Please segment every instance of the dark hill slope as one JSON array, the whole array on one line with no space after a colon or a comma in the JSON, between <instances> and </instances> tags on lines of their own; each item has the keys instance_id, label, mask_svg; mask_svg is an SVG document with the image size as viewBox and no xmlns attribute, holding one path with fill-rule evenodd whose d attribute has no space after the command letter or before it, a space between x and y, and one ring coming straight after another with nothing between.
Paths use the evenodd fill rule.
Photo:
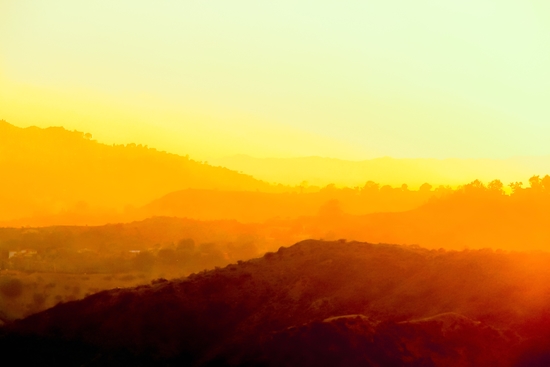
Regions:
<instances>
[{"instance_id":1,"label":"dark hill slope","mask_svg":"<svg viewBox=\"0 0 550 367\"><path fill-rule=\"evenodd\" d=\"M36 214L52 214L70 210L77 212L84 212L88 204L97 207L120 208L128 204L139 206L170 192L187 188L242 190L273 190L273 186L249 176L225 168L212 166L181 156L134 144L110 146L91 139L91 135L56 127L42 129L37 127L19 128L0 120L0 168L2 175L0 182L0 220L8 220Z\"/></svg>"},{"instance_id":2,"label":"dark hill slope","mask_svg":"<svg viewBox=\"0 0 550 367\"><path fill-rule=\"evenodd\" d=\"M416 247L350 242L327 242L308 240L257 259L173 281L160 281L150 285L129 289L116 289L95 294L81 301L65 303L10 325L2 341L3 355L17 354L43 360L54 359L60 364L75 357L79 364L94 365L125 364L143 361L205 365L209 362L238 364L244 361L268 362L274 350L285 349L285 342L270 343L273 333L284 333L288 327L312 323L342 315L365 315L374 330L390 352L397 351L402 366L473 365L442 362L449 358L455 361L471 358L493 358L494 349L506 343L508 351L513 354L518 350L518 334L524 339L545 339L549 304L545 297L550 291L550 270L546 265L550 259L548 254L496 253L490 250L451 252L427 250ZM404 322L450 312L465 316L444 317L442 322ZM451 330L467 330L455 342ZM354 340L353 331L344 331L344 339ZM487 340L481 351L472 350L483 340ZM68 355L67 345L78 351L78 355ZM459 328L447 328L458 320ZM496 329L511 330L504 335ZM474 335L471 342L464 334ZM372 359L378 362L385 354Z\"/></svg>"},{"instance_id":3,"label":"dark hill slope","mask_svg":"<svg viewBox=\"0 0 550 367\"><path fill-rule=\"evenodd\" d=\"M508 336L497 330L457 314L445 313L428 318L409 321L376 323L362 315L351 315L326 319L283 330L272 334L261 343L262 357L255 360L271 366L449 366L476 366L505 365L512 356L506 348L517 343L516 336Z\"/></svg>"}]
</instances>

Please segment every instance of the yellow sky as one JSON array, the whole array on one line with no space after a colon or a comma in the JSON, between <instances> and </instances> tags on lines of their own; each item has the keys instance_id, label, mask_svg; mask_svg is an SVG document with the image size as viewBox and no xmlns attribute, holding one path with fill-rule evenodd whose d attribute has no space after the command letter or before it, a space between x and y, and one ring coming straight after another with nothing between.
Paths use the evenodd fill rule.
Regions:
<instances>
[{"instance_id":1,"label":"yellow sky","mask_svg":"<svg viewBox=\"0 0 550 367\"><path fill-rule=\"evenodd\" d=\"M77 1L1 0L0 5L0 118L19 126L62 126L92 133L96 139L108 143L136 142L202 159L238 154L282 157L315 155L352 159L380 157L466 157L503 158L512 156L549 155L550 115L550 4L546 1L467 0L463 1L262 1Z\"/></svg>"}]
</instances>

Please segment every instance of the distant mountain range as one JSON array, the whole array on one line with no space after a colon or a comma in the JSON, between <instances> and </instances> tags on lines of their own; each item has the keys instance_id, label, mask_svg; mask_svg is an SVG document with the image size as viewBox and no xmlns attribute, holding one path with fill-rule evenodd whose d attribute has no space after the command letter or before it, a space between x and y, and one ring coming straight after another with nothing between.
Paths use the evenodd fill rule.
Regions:
<instances>
[{"instance_id":1,"label":"distant mountain range","mask_svg":"<svg viewBox=\"0 0 550 367\"><path fill-rule=\"evenodd\" d=\"M91 139L91 135L56 127L42 129L37 127L19 128L4 121L0 121L0 221L25 217L56 214L70 211L83 212L89 207L109 212L122 209L126 205L141 206L170 192L187 188L229 190L276 191L281 189L247 175L220 167L216 167L181 156L134 144L109 146Z\"/></svg>"},{"instance_id":2,"label":"distant mountain range","mask_svg":"<svg viewBox=\"0 0 550 367\"><path fill-rule=\"evenodd\" d=\"M547 317L550 306L546 296L550 290L549 254L543 253L507 253L482 250L460 251L427 250L418 247L339 241L328 242L308 240L249 261L171 281L160 279L149 285L100 292L82 300L64 303L0 329L0 351L5 359L16 358L22 365L91 366L147 365L236 366L543 366L550 356L550 324Z\"/></svg>"},{"instance_id":3,"label":"distant mountain range","mask_svg":"<svg viewBox=\"0 0 550 367\"><path fill-rule=\"evenodd\" d=\"M423 205L434 193L438 183L466 184L470 179L491 180L497 178L506 183L511 180L527 181L534 174L543 175L550 171L550 157L501 160L452 160L383 158L357 162L315 157L284 159L257 159L245 156L237 156L223 160L213 160L215 164L227 165L230 169L195 161L186 157L159 151L140 145L105 145L92 140L91 135L58 127L42 129L37 127L19 128L0 120L0 226L92 225L139 220L156 215L185 217L204 220L219 219L235 219L246 222L257 222L273 218L292 218L315 215L329 200L337 200L343 211L349 214L359 215L380 212L407 211ZM407 183L412 189L424 182L430 182L434 187L412 192L400 184ZM338 189L326 183L351 184L355 189ZM285 186L277 182L291 183L295 186ZM394 189L385 184L394 184Z\"/></svg>"},{"instance_id":4,"label":"distant mountain range","mask_svg":"<svg viewBox=\"0 0 550 367\"><path fill-rule=\"evenodd\" d=\"M435 186L440 185L461 185L476 179L487 182L498 178L505 183L520 181L526 182L528 178L534 175L543 175L550 174L550 156L538 157L521 157L506 159L397 159L388 157L357 161L320 157L276 158L256 158L245 155L236 155L227 157L209 160L211 163L244 172L262 180L292 185L297 185L305 181L310 185L325 186L331 183L343 186L362 186L368 181L373 181L394 186L400 186L405 183L413 187L418 187L426 182Z\"/></svg>"},{"instance_id":5,"label":"distant mountain range","mask_svg":"<svg viewBox=\"0 0 550 367\"><path fill-rule=\"evenodd\" d=\"M136 211L137 214L141 213L142 217L157 215L166 216L186 217L204 220L227 219L234 219L244 222L260 222L275 218L289 218L294 219L303 216L316 216L325 205L332 200L345 212L349 214L364 214L380 212L394 212L411 210L424 204L436 194L432 191L403 191L399 189L394 189L387 192L376 192L371 195L357 190L345 189L324 190L308 193L301 193L297 190L285 193L273 193L241 191L202 190L190 189L173 192L153 201Z\"/></svg>"}]
</instances>

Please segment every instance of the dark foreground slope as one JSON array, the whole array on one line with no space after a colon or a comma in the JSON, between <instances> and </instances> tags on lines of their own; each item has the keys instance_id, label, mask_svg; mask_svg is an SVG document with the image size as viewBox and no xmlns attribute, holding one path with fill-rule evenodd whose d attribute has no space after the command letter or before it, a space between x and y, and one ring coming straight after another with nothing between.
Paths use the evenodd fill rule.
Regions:
<instances>
[{"instance_id":1,"label":"dark foreground slope","mask_svg":"<svg viewBox=\"0 0 550 367\"><path fill-rule=\"evenodd\" d=\"M260 258L173 281L158 281L146 286L100 292L81 301L65 303L10 325L3 330L0 345L2 355L20 358L22 362L44 365L195 365L388 366L426 366L535 365L543 363L549 349L550 270L546 269L550 256L544 253L535 254L494 252L489 250L449 252L393 245L317 241L309 240Z\"/></svg>"}]
</instances>

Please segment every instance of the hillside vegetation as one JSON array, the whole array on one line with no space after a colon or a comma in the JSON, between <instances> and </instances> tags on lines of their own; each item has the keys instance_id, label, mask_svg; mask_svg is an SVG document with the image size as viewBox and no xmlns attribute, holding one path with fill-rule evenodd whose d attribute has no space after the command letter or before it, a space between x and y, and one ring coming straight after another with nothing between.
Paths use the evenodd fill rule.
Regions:
<instances>
[{"instance_id":1,"label":"hillside vegetation","mask_svg":"<svg viewBox=\"0 0 550 367\"><path fill-rule=\"evenodd\" d=\"M278 227L274 225L249 225L231 221L217 221L205 222L174 218L153 218L140 222L100 226L28 228L0 228L0 320L7 321L24 317L53 306L61 301L74 300L102 290L147 283L156 278L177 278L196 272L259 256L264 253L301 238L290 228Z\"/></svg>"},{"instance_id":2,"label":"hillside vegetation","mask_svg":"<svg viewBox=\"0 0 550 367\"><path fill-rule=\"evenodd\" d=\"M101 292L79 301L64 303L4 328L3 354L23 356L30 360L48 361L55 356L59 363L95 365L154 364L182 363L192 365L276 365L303 366L334 365L327 361L340 361L339 365L399 366L536 365L549 356L537 346L550 340L549 304L546 296L550 290L550 271L547 266L550 257L549 253L513 253L489 250L461 251L428 250L419 247L339 241L329 242L308 240L256 259L172 281L157 281L150 285ZM58 353L70 346L72 352Z\"/></svg>"}]
</instances>

